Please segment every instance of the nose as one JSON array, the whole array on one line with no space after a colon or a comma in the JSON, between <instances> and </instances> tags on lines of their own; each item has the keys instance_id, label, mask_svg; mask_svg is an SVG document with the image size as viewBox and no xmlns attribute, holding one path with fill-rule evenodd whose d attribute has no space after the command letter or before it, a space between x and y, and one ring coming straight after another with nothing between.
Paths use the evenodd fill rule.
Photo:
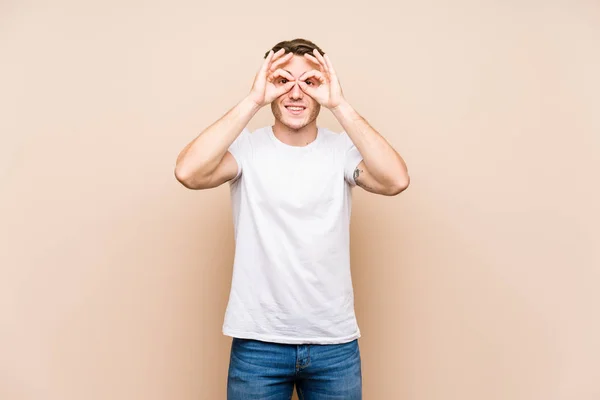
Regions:
<instances>
[{"instance_id":1,"label":"nose","mask_svg":"<svg viewBox=\"0 0 600 400\"><path fill-rule=\"evenodd\" d=\"M298 83L295 83L293 87L289 92L289 98L292 99L300 99L303 97L303 93Z\"/></svg>"}]
</instances>

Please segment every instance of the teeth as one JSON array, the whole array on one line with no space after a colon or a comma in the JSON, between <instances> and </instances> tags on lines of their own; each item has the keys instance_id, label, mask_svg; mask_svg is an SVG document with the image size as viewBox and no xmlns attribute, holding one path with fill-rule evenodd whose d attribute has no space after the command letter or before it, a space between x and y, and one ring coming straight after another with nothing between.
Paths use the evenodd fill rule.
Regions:
<instances>
[{"instance_id":1,"label":"teeth","mask_svg":"<svg viewBox=\"0 0 600 400\"><path fill-rule=\"evenodd\" d=\"M303 110L303 108L301 107L287 107L292 110L297 111Z\"/></svg>"}]
</instances>

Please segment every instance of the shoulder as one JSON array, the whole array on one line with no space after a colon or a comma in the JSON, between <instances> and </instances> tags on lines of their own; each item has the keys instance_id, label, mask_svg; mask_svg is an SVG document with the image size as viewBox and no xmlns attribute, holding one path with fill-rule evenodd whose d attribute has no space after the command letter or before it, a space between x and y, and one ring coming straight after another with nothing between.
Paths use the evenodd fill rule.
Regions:
<instances>
[{"instance_id":1,"label":"shoulder","mask_svg":"<svg viewBox=\"0 0 600 400\"><path fill-rule=\"evenodd\" d=\"M245 127L240 134L234 141L234 145L254 146L258 144L268 138L268 127L262 127L251 129L249 127Z\"/></svg>"},{"instance_id":2,"label":"shoulder","mask_svg":"<svg viewBox=\"0 0 600 400\"><path fill-rule=\"evenodd\" d=\"M323 136L323 142L327 144L332 147L342 150L347 150L353 146L353 142L345 131L337 132L325 127L320 127L322 138Z\"/></svg>"},{"instance_id":3,"label":"shoulder","mask_svg":"<svg viewBox=\"0 0 600 400\"><path fill-rule=\"evenodd\" d=\"M270 126L264 126L252 129L246 128L245 130L246 136L246 140L253 143L259 143L265 141L269 139L269 132Z\"/></svg>"}]
</instances>

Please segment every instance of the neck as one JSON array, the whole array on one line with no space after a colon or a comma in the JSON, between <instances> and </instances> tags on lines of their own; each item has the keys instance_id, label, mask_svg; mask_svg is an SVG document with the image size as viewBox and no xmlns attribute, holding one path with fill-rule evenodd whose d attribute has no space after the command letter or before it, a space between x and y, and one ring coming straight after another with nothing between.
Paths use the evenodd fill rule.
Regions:
<instances>
[{"instance_id":1,"label":"neck","mask_svg":"<svg viewBox=\"0 0 600 400\"><path fill-rule=\"evenodd\" d=\"M286 144L292 146L306 146L316 139L318 131L316 120L313 121L307 125L299 129L293 129L285 125L276 119L272 129L277 139Z\"/></svg>"}]
</instances>

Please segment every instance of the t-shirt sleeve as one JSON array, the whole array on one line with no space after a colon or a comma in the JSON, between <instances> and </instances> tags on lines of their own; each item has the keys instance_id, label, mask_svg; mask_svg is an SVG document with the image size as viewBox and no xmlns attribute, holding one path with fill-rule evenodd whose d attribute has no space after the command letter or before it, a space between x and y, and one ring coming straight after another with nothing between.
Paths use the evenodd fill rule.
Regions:
<instances>
[{"instance_id":1,"label":"t-shirt sleeve","mask_svg":"<svg viewBox=\"0 0 600 400\"><path fill-rule=\"evenodd\" d=\"M344 153L345 154L344 161L344 173L346 181L352 186L356 186L356 182L354 180L354 172L359 163L364 159L346 132L342 132L342 138Z\"/></svg>"},{"instance_id":2,"label":"t-shirt sleeve","mask_svg":"<svg viewBox=\"0 0 600 400\"><path fill-rule=\"evenodd\" d=\"M232 155L236 161L238 168L235 178L231 180L234 181L241 175L243 168L244 160L246 159L248 148L248 141L250 133L249 129L246 126L243 130L230 146L228 150Z\"/></svg>"}]
</instances>

